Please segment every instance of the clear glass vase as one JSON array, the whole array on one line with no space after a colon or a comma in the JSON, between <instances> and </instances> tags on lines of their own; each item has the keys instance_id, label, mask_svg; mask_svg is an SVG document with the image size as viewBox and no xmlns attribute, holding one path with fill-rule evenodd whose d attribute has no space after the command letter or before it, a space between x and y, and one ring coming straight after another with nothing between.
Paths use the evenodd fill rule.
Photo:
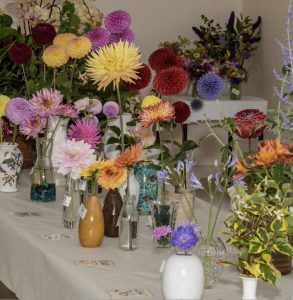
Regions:
<instances>
[{"instance_id":1,"label":"clear glass vase","mask_svg":"<svg viewBox=\"0 0 293 300\"><path fill-rule=\"evenodd\" d=\"M240 100L242 96L242 84L240 83L230 83L230 99L233 100Z\"/></svg>"},{"instance_id":2,"label":"clear glass vase","mask_svg":"<svg viewBox=\"0 0 293 300\"><path fill-rule=\"evenodd\" d=\"M222 240L218 237L213 239L209 242L207 241L203 241L195 248L195 252L201 260L204 268L205 285L205 289L210 289L214 287L217 283L221 275L223 270L223 266L218 261L223 260L226 252L226 248Z\"/></svg>"},{"instance_id":3,"label":"clear glass vase","mask_svg":"<svg viewBox=\"0 0 293 300\"><path fill-rule=\"evenodd\" d=\"M30 196L32 201L40 201L47 202L56 200L56 190L54 174L54 170L52 164L51 157L51 153L52 145L51 140L47 140L46 138L36 138L36 146L37 156L36 161L31 173L31 191Z\"/></svg>"}]
</instances>

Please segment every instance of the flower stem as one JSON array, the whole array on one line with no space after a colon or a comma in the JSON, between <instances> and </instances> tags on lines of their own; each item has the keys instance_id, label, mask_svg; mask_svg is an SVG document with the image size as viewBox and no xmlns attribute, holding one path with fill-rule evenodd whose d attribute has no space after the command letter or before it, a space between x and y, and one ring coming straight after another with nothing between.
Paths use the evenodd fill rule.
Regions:
<instances>
[{"instance_id":1,"label":"flower stem","mask_svg":"<svg viewBox=\"0 0 293 300\"><path fill-rule=\"evenodd\" d=\"M125 147L124 136L124 132L123 115L123 108L121 98L119 87L120 86L116 83L117 94L119 107L119 118L120 122L121 136L121 152L123 152Z\"/></svg>"},{"instance_id":2,"label":"flower stem","mask_svg":"<svg viewBox=\"0 0 293 300\"><path fill-rule=\"evenodd\" d=\"M73 80L75 68L76 68L76 63L77 59L74 59L73 65L72 68L70 83L69 92L69 96L68 103L71 103L72 89Z\"/></svg>"},{"instance_id":3,"label":"flower stem","mask_svg":"<svg viewBox=\"0 0 293 300\"><path fill-rule=\"evenodd\" d=\"M2 117L0 117L0 141L2 144L3 140L3 132L2 121Z\"/></svg>"},{"instance_id":4,"label":"flower stem","mask_svg":"<svg viewBox=\"0 0 293 300\"><path fill-rule=\"evenodd\" d=\"M56 68L54 68L53 71L53 79L52 84L54 91L56 88Z\"/></svg>"},{"instance_id":5,"label":"flower stem","mask_svg":"<svg viewBox=\"0 0 293 300\"><path fill-rule=\"evenodd\" d=\"M25 70L24 67L24 66L25 65L21 64L24 76L26 87L27 91L27 95L29 99L30 98L29 87L28 88L28 83Z\"/></svg>"},{"instance_id":6,"label":"flower stem","mask_svg":"<svg viewBox=\"0 0 293 300\"><path fill-rule=\"evenodd\" d=\"M15 144L16 140L17 126L18 125L13 125L13 130L12 143Z\"/></svg>"}]
</instances>

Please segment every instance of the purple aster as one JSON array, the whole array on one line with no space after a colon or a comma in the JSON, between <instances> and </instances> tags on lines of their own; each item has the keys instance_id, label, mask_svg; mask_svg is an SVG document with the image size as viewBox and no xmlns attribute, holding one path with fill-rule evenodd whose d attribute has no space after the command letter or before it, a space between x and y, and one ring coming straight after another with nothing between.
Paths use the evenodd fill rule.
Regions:
<instances>
[{"instance_id":1,"label":"purple aster","mask_svg":"<svg viewBox=\"0 0 293 300\"><path fill-rule=\"evenodd\" d=\"M201 183L197 177L196 177L194 173L193 172L190 178L191 186L191 188L194 190L199 189L203 189L203 187Z\"/></svg>"},{"instance_id":2,"label":"purple aster","mask_svg":"<svg viewBox=\"0 0 293 300\"><path fill-rule=\"evenodd\" d=\"M169 226L164 225L162 226L157 227L153 230L152 234L154 239L156 240L160 240L162 236L163 237L164 237L171 233L172 233L172 228L168 225Z\"/></svg>"},{"instance_id":3,"label":"purple aster","mask_svg":"<svg viewBox=\"0 0 293 300\"><path fill-rule=\"evenodd\" d=\"M164 170L157 171L157 176L158 180L165 182L166 182L166 181L168 177L168 171L166 169L162 169Z\"/></svg>"},{"instance_id":4,"label":"purple aster","mask_svg":"<svg viewBox=\"0 0 293 300\"><path fill-rule=\"evenodd\" d=\"M200 97L207 100L213 100L218 98L223 94L224 88L224 81L219 75L213 74L208 74L204 75L198 80L197 85L197 89Z\"/></svg>"},{"instance_id":5,"label":"purple aster","mask_svg":"<svg viewBox=\"0 0 293 300\"><path fill-rule=\"evenodd\" d=\"M113 101L109 101L105 103L103 107L103 112L106 116L107 117L117 117L119 113L119 105L115 102Z\"/></svg>"},{"instance_id":6,"label":"purple aster","mask_svg":"<svg viewBox=\"0 0 293 300\"><path fill-rule=\"evenodd\" d=\"M117 10L108 14L105 19L105 26L110 33L121 33L127 29L128 29L131 23L131 18L130 16L126 11L122 10Z\"/></svg>"},{"instance_id":7,"label":"purple aster","mask_svg":"<svg viewBox=\"0 0 293 300\"><path fill-rule=\"evenodd\" d=\"M32 116L30 102L24 98L16 97L17 98L12 98L8 103L5 110L5 114L7 118L8 118L10 122L16 125L19 125L24 122L25 119L30 119Z\"/></svg>"},{"instance_id":8,"label":"purple aster","mask_svg":"<svg viewBox=\"0 0 293 300\"><path fill-rule=\"evenodd\" d=\"M127 29L121 33L113 33L111 34L109 40L110 38L110 43L116 43L120 41L118 40L124 41L128 41L130 43L134 42L134 34L132 30L131 29Z\"/></svg>"},{"instance_id":9,"label":"purple aster","mask_svg":"<svg viewBox=\"0 0 293 300\"><path fill-rule=\"evenodd\" d=\"M108 44L109 42L109 38L110 34L109 33L106 29L100 27L91 30L86 33L86 35L90 40L92 44L92 49L93 51Z\"/></svg>"}]
</instances>

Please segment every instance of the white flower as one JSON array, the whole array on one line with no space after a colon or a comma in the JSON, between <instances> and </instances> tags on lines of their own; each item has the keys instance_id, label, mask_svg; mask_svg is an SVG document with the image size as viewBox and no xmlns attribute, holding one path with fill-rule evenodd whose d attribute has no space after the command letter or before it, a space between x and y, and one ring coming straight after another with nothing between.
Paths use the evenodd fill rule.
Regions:
<instances>
[{"instance_id":1,"label":"white flower","mask_svg":"<svg viewBox=\"0 0 293 300\"><path fill-rule=\"evenodd\" d=\"M210 182L212 179L213 175L211 173L207 178L208 181Z\"/></svg>"},{"instance_id":2,"label":"white flower","mask_svg":"<svg viewBox=\"0 0 293 300\"><path fill-rule=\"evenodd\" d=\"M284 213L278 210L274 210L276 211L273 211L279 221L283 218L281 217L284 217Z\"/></svg>"},{"instance_id":3,"label":"white flower","mask_svg":"<svg viewBox=\"0 0 293 300\"><path fill-rule=\"evenodd\" d=\"M215 167L218 167L219 165L218 161L217 160L216 158L214 162Z\"/></svg>"}]
</instances>

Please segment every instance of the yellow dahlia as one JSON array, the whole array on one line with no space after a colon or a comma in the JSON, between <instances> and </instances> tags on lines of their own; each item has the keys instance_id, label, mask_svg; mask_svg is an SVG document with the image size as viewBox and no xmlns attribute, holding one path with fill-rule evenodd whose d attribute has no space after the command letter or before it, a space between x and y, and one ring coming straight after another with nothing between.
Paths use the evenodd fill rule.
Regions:
<instances>
[{"instance_id":1,"label":"yellow dahlia","mask_svg":"<svg viewBox=\"0 0 293 300\"><path fill-rule=\"evenodd\" d=\"M68 42L72 40L73 39L77 38L77 36L75 34L71 33L63 33L56 35L56 36L53 41L53 45L59 45L66 46Z\"/></svg>"},{"instance_id":2,"label":"yellow dahlia","mask_svg":"<svg viewBox=\"0 0 293 300\"><path fill-rule=\"evenodd\" d=\"M89 39L90 38L88 38L84 36L80 36L69 41L66 45L66 53L67 53L69 57L78 59L82 58L88 54L91 50L92 49L92 45Z\"/></svg>"},{"instance_id":3,"label":"yellow dahlia","mask_svg":"<svg viewBox=\"0 0 293 300\"><path fill-rule=\"evenodd\" d=\"M146 96L142 101L141 104L141 108L144 108L155 105L161 102L162 100L159 98L155 96L149 95L150 96Z\"/></svg>"},{"instance_id":4,"label":"yellow dahlia","mask_svg":"<svg viewBox=\"0 0 293 300\"><path fill-rule=\"evenodd\" d=\"M140 61L141 55L138 48L134 44L130 44L126 41L119 41L119 42L99 48L96 52L95 51L87 61L87 66L86 70L89 76L98 86L98 90L105 89L113 81L113 87L115 90L118 86L120 81L122 80L129 83L134 83L139 77L137 74L139 69L142 67L142 63Z\"/></svg>"},{"instance_id":5,"label":"yellow dahlia","mask_svg":"<svg viewBox=\"0 0 293 300\"><path fill-rule=\"evenodd\" d=\"M162 101L157 104L152 106L147 107L141 110L139 117L139 121L142 126L144 127L148 127L158 122L168 122L172 121L175 117L175 112L173 106L168 102Z\"/></svg>"},{"instance_id":6,"label":"yellow dahlia","mask_svg":"<svg viewBox=\"0 0 293 300\"><path fill-rule=\"evenodd\" d=\"M126 181L127 175L126 169L117 167L115 163L115 159L111 159L110 161L109 159L107 166L104 167L99 171L98 176L98 181L100 185L104 188L109 189L113 189L118 188Z\"/></svg>"},{"instance_id":7,"label":"yellow dahlia","mask_svg":"<svg viewBox=\"0 0 293 300\"><path fill-rule=\"evenodd\" d=\"M7 105L10 100L11 99L7 96L5 95L1 95L0 93L0 117L6 116L5 115L5 110Z\"/></svg>"},{"instance_id":8,"label":"yellow dahlia","mask_svg":"<svg viewBox=\"0 0 293 300\"><path fill-rule=\"evenodd\" d=\"M65 50L65 47L60 45L52 45L50 46L44 50L42 58L45 64L50 67L60 67L67 63L67 62L69 58Z\"/></svg>"},{"instance_id":9,"label":"yellow dahlia","mask_svg":"<svg viewBox=\"0 0 293 300\"><path fill-rule=\"evenodd\" d=\"M95 175L98 171L102 169L108 165L109 165L109 161L103 160L104 159L100 159L94 162L90 165L86 167L80 171L80 175L86 177L90 177Z\"/></svg>"}]
</instances>

